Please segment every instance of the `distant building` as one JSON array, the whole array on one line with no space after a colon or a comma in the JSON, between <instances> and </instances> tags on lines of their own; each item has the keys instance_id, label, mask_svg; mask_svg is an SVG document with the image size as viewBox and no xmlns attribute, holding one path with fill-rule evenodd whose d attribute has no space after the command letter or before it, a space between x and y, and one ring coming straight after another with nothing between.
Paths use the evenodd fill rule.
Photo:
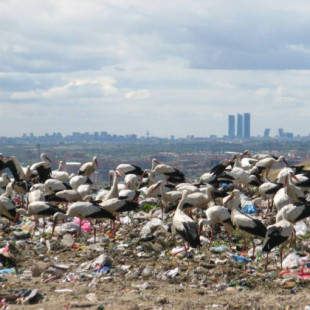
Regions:
<instances>
[{"instance_id":1,"label":"distant building","mask_svg":"<svg viewBox=\"0 0 310 310\"><path fill-rule=\"evenodd\" d=\"M284 137L284 132L283 128L279 128L278 131L279 137Z\"/></svg>"},{"instance_id":2,"label":"distant building","mask_svg":"<svg viewBox=\"0 0 310 310\"><path fill-rule=\"evenodd\" d=\"M236 134L237 138L238 138L242 139L243 137L243 117L242 115L238 113L237 116L237 136Z\"/></svg>"},{"instance_id":3,"label":"distant building","mask_svg":"<svg viewBox=\"0 0 310 310\"><path fill-rule=\"evenodd\" d=\"M244 113L243 119L244 119L243 137L245 139L249 139L250 137L250 113Z\"/></svg>"},{"instance_id":4,"label":"distant building","mask_svg":"<svg viewBox=\"0 0 310 310\"><path fill-rule=\"evenodd\" d=\"M264 133L263 137L265 138L269 138L270 130L270 128L266 128L264 131Z\"/></svg>"},{"instance_id":5,"label":"distant building","mask_svg":"<svg viewBox=\"0 0 310 310\"><path fill-rule=\"evenodd\" d=\"M228 115L228 136L230 139L234 139L235 137L235 116L233 115Z\"/></svg>"},{"instance_id":6,"label":"distant building","mask_svg":"<svg viewBox=\"0 0 310 310\"><path fill-rule=\"evenodd\" d=\"M66 162L66 169L69 174L69 175L73 173L76 174L78 173L80 166L81 168L81 163L79 162Z\"/></svg>"}]
</instances>

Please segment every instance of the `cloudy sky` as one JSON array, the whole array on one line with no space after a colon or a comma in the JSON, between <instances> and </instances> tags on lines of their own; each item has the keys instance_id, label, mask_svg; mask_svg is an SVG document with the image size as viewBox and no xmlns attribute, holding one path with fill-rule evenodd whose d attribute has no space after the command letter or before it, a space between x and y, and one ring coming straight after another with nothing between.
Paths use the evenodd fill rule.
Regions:
<instances>
[{"instance_id":1,"label":"cloudy sky","mask_svg":"<svg viewBox=\"0 0 310 310\"><path fill-rule=\"evenodd\" d=\"M227 134L227 114L251 112L251 132L253 136L262 135L265 127L271 128L271 136L276 135L279 127L296 134L310 135L310 6L308 1L268 0L257 1L235 0L159 0L155 1L139 0L0 0L0 136L20 136L24 133L39 135L46 133L61 132L65 135L76 131L83 132L106 131L117 134L135 133L142 137L148 129L151 135L165 137L172 135L183 137L187 135L203 136Z\"/></svg>"}]
</instances>

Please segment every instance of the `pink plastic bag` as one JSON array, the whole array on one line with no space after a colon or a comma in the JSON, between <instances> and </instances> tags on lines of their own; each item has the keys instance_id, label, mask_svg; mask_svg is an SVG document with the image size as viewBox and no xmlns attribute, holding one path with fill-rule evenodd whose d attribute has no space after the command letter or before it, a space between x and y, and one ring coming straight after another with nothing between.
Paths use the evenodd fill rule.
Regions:
<instances>
[{"instance_id":1,"label":"pink plastic bag","mask_svg":"<svg viewBox=\"0 0 310 310\"><path fill-rule=\"evenodd\" d=\"M85 220L83 220L81 224L81 228L87 233L90 233L92 229L92 228L89 221ZM79 225L80 225L80 219L78 217L74 217L73 222Z\"/></svg>"}]
</instances>

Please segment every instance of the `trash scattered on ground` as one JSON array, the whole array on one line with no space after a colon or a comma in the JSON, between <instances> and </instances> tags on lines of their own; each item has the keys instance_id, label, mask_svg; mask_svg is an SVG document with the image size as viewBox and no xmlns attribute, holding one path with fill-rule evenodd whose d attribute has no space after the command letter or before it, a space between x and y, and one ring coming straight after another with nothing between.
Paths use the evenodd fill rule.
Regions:
<instances>
[{"instance_id":1,"label":"trash scattered on ground","mask_svg":"<svg viewBox=\"0 0 310 310\"><path fill-rule=\"evenodd\" d=\"M118 286L119 294L135 294L140 296L141 300L148 300L150 294L164 283L168 285L174 285L174 290L182 292L194 291L199 295L233 294L246 290L255 290L266 285L271 289L275 287L291 295L298 295L310 280L310 262L308 250L309 246L307 239L298 239L299 247L298 251L284 249L283 269L280 273L280 252L278 248L269 253L269 263L265 271L266 254L262 252L263 239L255 239L255 250L253 254L253 243L249 240L250 247L244 247L243 236L237 232L233 232L229 241L226 232L222 227L215 227L210 249L211 231L205 228L200 237L201 248L189 248L183 245L181 238L170 231L171 217L167 216L162 219L161 208L155 211L131 213L120 218L121 225L111 239L111 224L107 221L96 225L97 234L95 239L89 221L83 222L86 227L79 236L79 219L59 225L51 238L52 221L47 222L45 228L48 233L44 236L41 227L32 238L32 223L29 219L22 226L8 234L0 234L0 283L3 287L0 296L6 300L6 304L34 304L50 300L52 294L62 300L67 299L64 308L86 308L103 309L113 301L108 298L110 286ZM173 301L157 296L159 307L174 307ZM226 308L220 304L214 303L205 307L197 305L197 309ZM305 228L303 223L296 226L300 233L300 238L304 237ZM238 309L238 305L233 305L231 309ZM10 287L13 278L14 287Z\"/></svg>"}]
</instances>

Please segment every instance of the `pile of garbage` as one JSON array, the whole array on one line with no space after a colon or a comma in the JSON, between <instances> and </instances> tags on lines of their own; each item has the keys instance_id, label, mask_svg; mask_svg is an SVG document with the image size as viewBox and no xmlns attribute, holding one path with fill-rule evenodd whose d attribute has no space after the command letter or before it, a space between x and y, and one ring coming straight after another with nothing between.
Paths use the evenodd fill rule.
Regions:
<instances>
[{"instance_id":1,"label":"pile of garbage","mask_svg":"<svg viewBox=\"0 0 310 310\"><path fill-rule=\"evenodd\" d=\"M268 270L265 263L266 257L262 250L262 240L255 238L255 253L252 246L247 249L242 249L243 237L238 231L231 236L231 242L227 242L226 233L221 227L216 227L213 242L210 248L210 231L206 228L200 236L202 247L186 252L182 250L181 238L170 233L171 215L166 215L162 218L161 208L147 212L131 213L120 218L122 224L114 239L108 238L109 223L102 223L102 232L98 234L95 241L92 232L91 226L86 220L82 225L82 233L77 239L75 236L79 229L79 220L75 219L58 226L54 237L51 237L52 222L48 222L43 236L43 228L39 228L33 235L34 222L26 219L18 225L8 227L5 222L1 223L0 244L0 280L2 287L0 294L0 309L8 309L13 304L28 304L43 303L50 299L50 294L69 294L75 292L75 287L69 285L79 283L93 291L85 295L84 302L68 301L68 308L80 305L104 309L110 301L100 300L96 291L98 286L116 282L131 281L131 289L141 291L153 289L155 282L165 282L178 285L186 285L191 288L205 288L215 291L229 291L252 290L267 283L276 285L295 293L310 280L310 267L309 242L306 237L309 232L308 226L302 221L295 226L298 240L296 250L286 250L282 271L279 267L279 248L274 249L269 255ZM52 284L52 291L44 289Z\"/></svg>"}]
</instances>

